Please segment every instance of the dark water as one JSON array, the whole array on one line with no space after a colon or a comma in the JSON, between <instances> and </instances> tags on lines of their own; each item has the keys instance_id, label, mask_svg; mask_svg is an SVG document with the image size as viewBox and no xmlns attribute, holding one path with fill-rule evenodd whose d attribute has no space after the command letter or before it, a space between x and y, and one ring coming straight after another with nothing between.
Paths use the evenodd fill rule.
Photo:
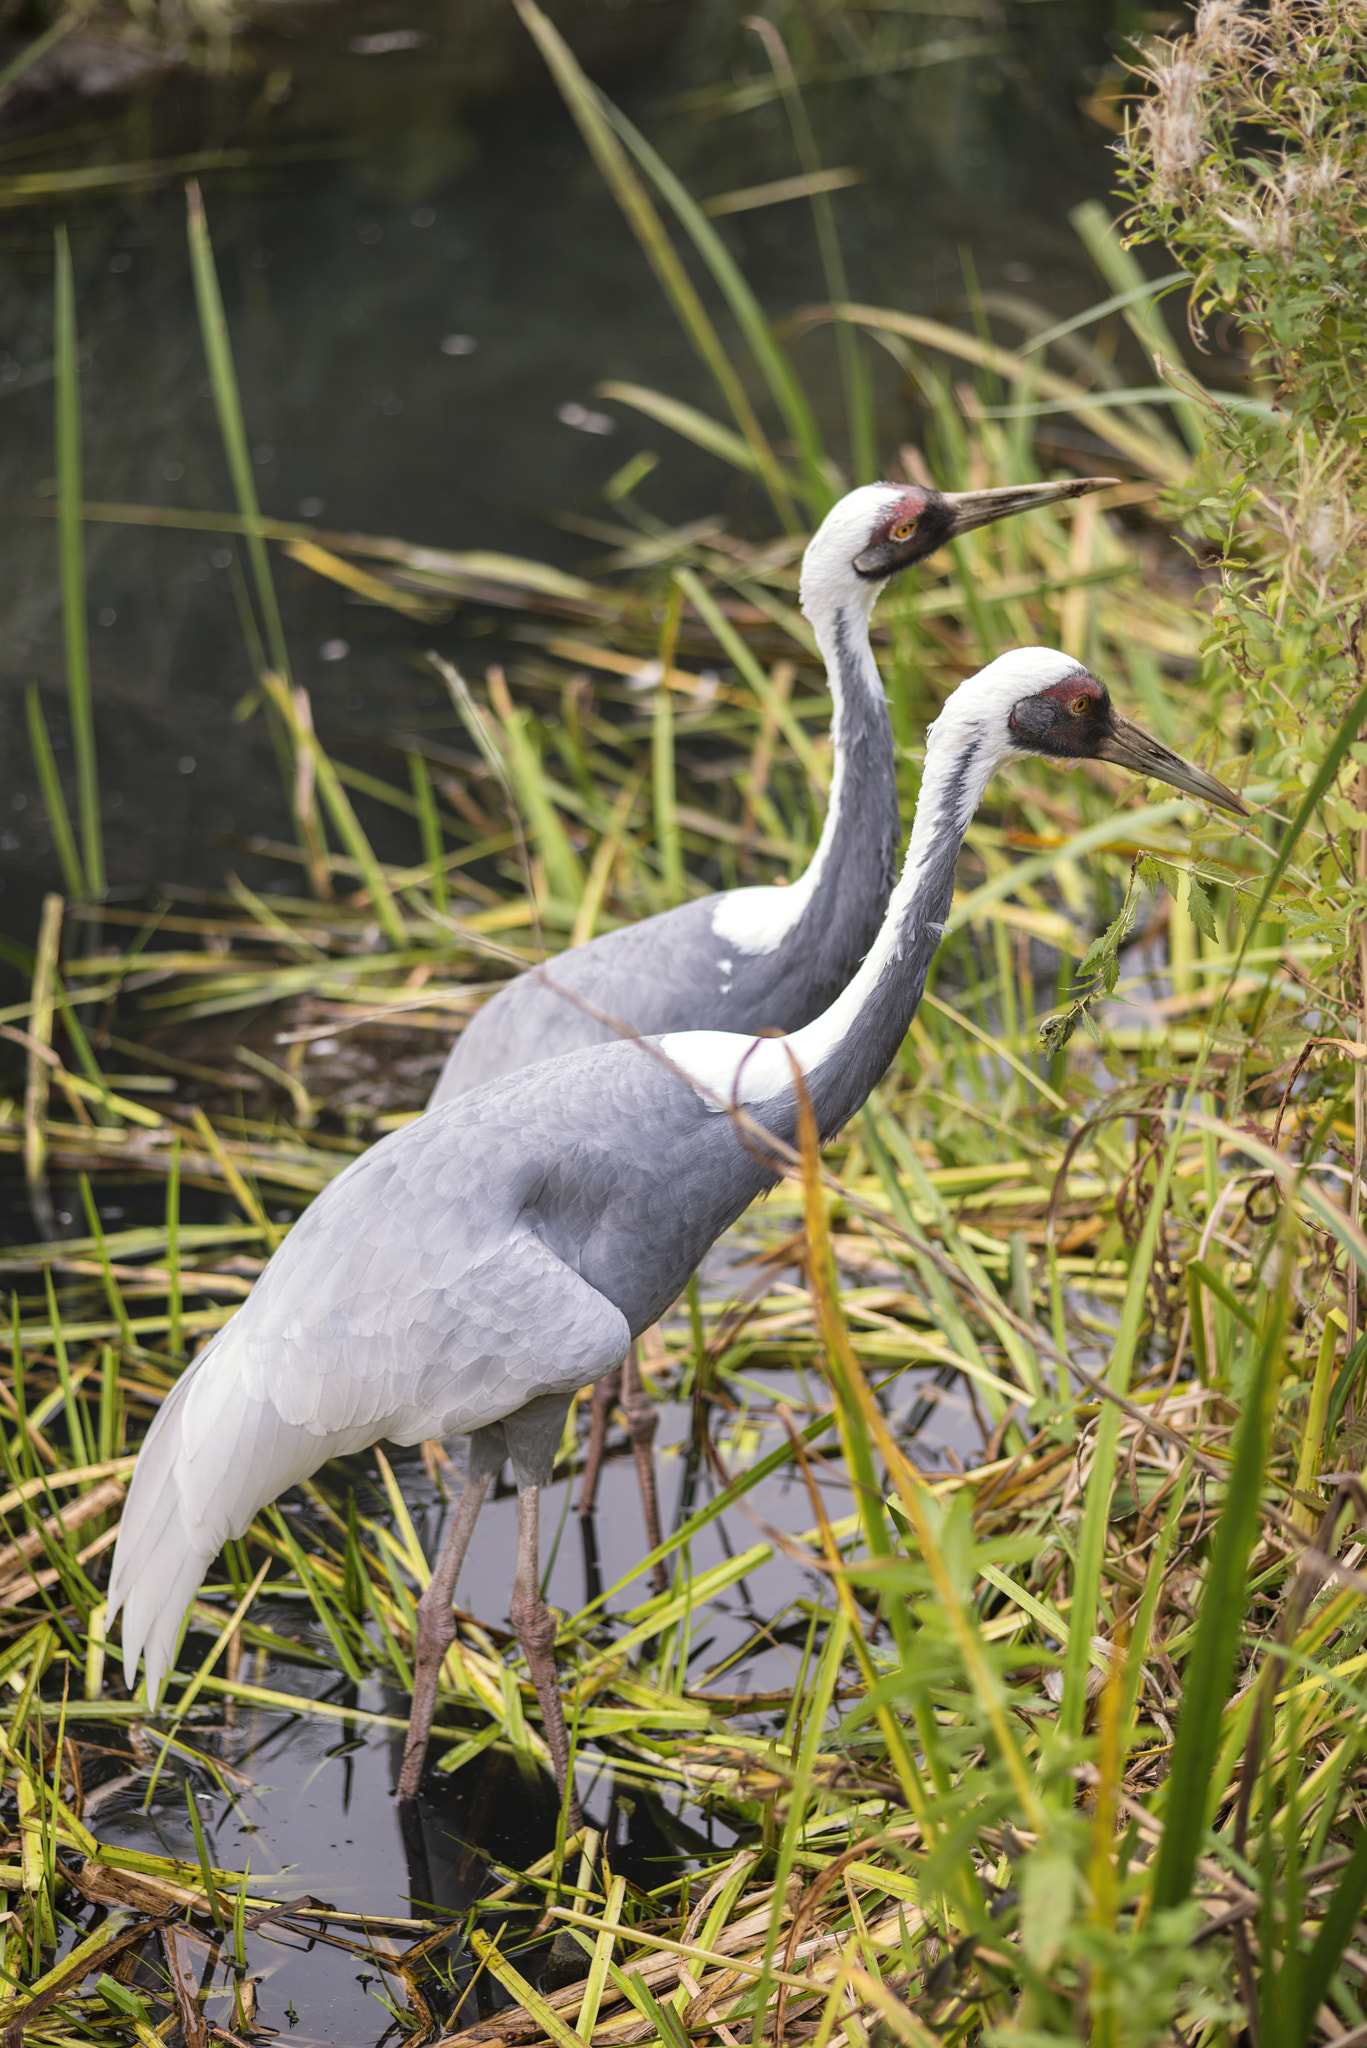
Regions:
<instances>
[{"instance_id":1,"label":"dark water","mask_svg":"<svg viewBox=\"0 0 1367 2048\"><path fill-rule=\"evenodd\" d=\"M429 0L398 13L375 0L263 30L264 68L249 83L210 88L180 78L72 115L144 158L221 141L344 143L352 153L204 180L264 511L449 547L497 548L581 568L595 551L555 522L566 508L602 514L602 485L640 448L663 457L640 500L671 523L726 507L747 531L767 531L767 510L697 450L593 394L607 376L648 384L721 411L570 123L525 52L466 95L440 61L452 19ZM1065 0L1024 1L973 19L998 40L994 56L814 89L808 99L826 163L857 167L865 182L835 200L854 295L919 311L949 310L962 290L966 249L984 287L1028 294L1062 317L1099 295L1064 212L1107 186L1106 134L1076 110L1110 53L1108 16ZM229 861L256 887L279 875L232 842L286 830L263 723L233 718L252 677L231 597L228 543L216 537L91 522L87 530L88 612L111 892L135 900L164 880L215 886ZM420 1841L405 1841L391 1795L396 1739L373 1726L241 1708L193 1727L191 1738L242 1776L235 1802L194 1773L215 1862L250 1867L265 1889L378 1912L461 1911L488 1886L487 1855L522 1867L552 1845L553 1799L494 1751L448 1782L430 1775ZM231 505L189 285L182 194L174 187L67 209L76 263L88 499L186 507ZM41 891L58 880L24 736L21 691L38 683L63 766L68 766L54 523L14 507L52 492L50 211L0 216L0 932L29 939ZM291 656L328 748L375 772L398 776L391 735L447 722L417 657L431 643L476 667L497 644L499 624L468 609L435 633L361 604L277 558ZM662 98L761 64L725 10L629 10L625 27L586 7L605 81L701 194L759 183L797 168L779 111L707 123L657 111ZM354 1957L265 1930L250 1945L263 2021L302 2041L367 2042L390 2025L375 1972ZM695 1673L746 1649L718 1685L730 1691L793 1683L792 1605L822 1588L779 1553L713 1606ZM580 1788L620 1867L650 1885L705 1846L712 1823L684 1798L615 1785L608 1765ZM738 215L724 232L773 313L826 296L805 207ZM94 1823L107 1840L192 1854L181 1782L168 1774L145 1815L143 1778L109 1797ZM798 1530L813 1520L805 1491L776 1476L698 1540L695 1571L758 1541L755 1519ZM460 1590L491 1622L506 1615L516 1516L511 1496L485 1509ZM606 1583L632 1568L644 1545L630 1458L606 1468L596 1539ZM841 453L837 377L828 335L796 350L834 448ZM266 1665L258 1683L322 1692L355 1709L403 1713L376 1684L347 1699L333 1675ZM666 1527L689 1474L686 1410L667 1407L659 1439ZM551 1602L576 1610L587 1590L577 1517L568 1515L549 1577ZM879 447L887 455L920 430L912 399L879 362ZM927 1424L920 1452L974 1442L973 1417L953 1393ZM438 1543L441 1511L420 1463L398 1468L425 1542ZM409 54L355 56L355 38L399 29L430 38ZM32 165L33 135L0 142L0 171ZM563 1481L544 1504L547 1554L566 1500ZM394 821L360 804L366 826L387 852ZM277 1603L272 1625L307 1639L301 1616ZM770 1423L736 1453L755 1458L777 1440Z\"/></svg>"},{"instance_id":2,"label":"dark water","mask_svg":"<svg viewBox=\"0 0 1367 2048\"><path fill-rule=\"evenodd\" d=\"M648 510L671 522L726 508L750 532L769 531L769 511L719 463L645 419L593 396L600 379L621 377L723 410L539 64L503 22L476 93L458 5L352 0L295 17L283 9L256 39L260 68L240 84L175 78L69 116L94 137L66 160L118 149L140 161L213 145L350 151L350 155L203 177L264 511L443 546L497 548L582 567L597 551L554 524L566 508L602 512L602 485L643 447L663 458L639 495ZM195 509L232 506L189 283L182 190L161 189L0 216L0 931L27 938L56 867L23 732L21 688L38 683L63 767L68 765L54 523L11 509L53 490L50 229L67 220L76 262L87 499ZM1106 10L1080 0L1016 0L946 25L992 43L992 54L809 90L808 102L825 163L852 166L865 182L833 199L854 295L918 311L953 310L970 264L983 288L1027 295L1066 315L1099 295L1065 210L1108 184L1107 132L1078 110L1116 41ZM108 868L113 893L138 896L163 881L217 885L230 858L257 887L272 871L226 843L286 825L262 718L233 720L252 675L230 592L229 544L220 537L90 523L86 533L89 624ZM701 196L792 174L798 165L779 108L709 121L660 110L671 94L766 68L755 43L726 9L595 6L570 17L589 62ZM395 773L389 735L451 720L416 659L432 641L480 669L497 624L468 608L438 632L364 605L279 557L275 563L292 657L328 747L376 772ZM807 207L799 202L733 216L721 229L772 314L826 297ZM794 349L837 457L845 450L829 331ZM921 423L891 364L878 352L878 438L885 461ZM0 140L0 172L44 167L44 136ZM416 50L357 56L351 46L399 27L428 41ZM360 804L382 851L412 852L391 816Z\"/></svg>"}]
</instances>

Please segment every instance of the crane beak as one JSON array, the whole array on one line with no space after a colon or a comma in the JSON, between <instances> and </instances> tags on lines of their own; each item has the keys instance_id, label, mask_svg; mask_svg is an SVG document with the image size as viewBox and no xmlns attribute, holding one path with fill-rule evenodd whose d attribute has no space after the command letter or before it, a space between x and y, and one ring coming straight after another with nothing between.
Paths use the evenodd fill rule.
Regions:
<instances>
[{"instance_id":1,"label":"crane beak","mask_svg":"<svg viewBox=\"0 0 1367 2048\"><path fill-rule=\"evenodd\" d=\"M1076 498L1117 484L1121 480L1112 478L1075 478L1066 480L943 494L943 500L953 516L946 538L952 538L998 520L1043 505Z\"/></svg>"},{"instance_id":2,"label":"crane beak","mask_svg":"<svg viewBox=\"0 0 1367 2048\"><path fill-rule=\"evenodd\" d=\"M1096 757L1112 762L1135 773L1161 782L1238 816L1249 816L1248 806L1218 779L1184 760L1135 724L1116 715L1110 732L1096 748Z\"/></svg>"}]
</instances>

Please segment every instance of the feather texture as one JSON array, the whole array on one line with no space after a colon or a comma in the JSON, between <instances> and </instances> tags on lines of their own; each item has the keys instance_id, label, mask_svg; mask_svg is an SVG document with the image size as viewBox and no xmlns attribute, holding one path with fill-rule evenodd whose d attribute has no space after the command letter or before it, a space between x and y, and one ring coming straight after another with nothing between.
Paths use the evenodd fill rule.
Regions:
<instances>
[{"instance_id":1,"label":"feather texture","mask_svg":"<svg viewBox=\"0 0 1367 2048\"><path fill-rule=\"evenodd\" d=\"M503 1130L476 1129L465 1160L446 1160L438 1146L401 1131L356 1161L317 1199L267 1266L247 1302L195 1360L162 1405L144 1444L129 1492L110 1580L110 1619L124 1605L124 1670L131 1686L140 1650L146 1652L149 1699L154 1698L173 1655L181 1614L226 1539L242 1535L259 1509L327 1461L387 1439L403 1444L477 1430L547 1393L571 1392L619 1364L630 1340L625 1317L547 1245L517 1201L517 1176L499 1168Z\"/></svg>"}]
</instances>

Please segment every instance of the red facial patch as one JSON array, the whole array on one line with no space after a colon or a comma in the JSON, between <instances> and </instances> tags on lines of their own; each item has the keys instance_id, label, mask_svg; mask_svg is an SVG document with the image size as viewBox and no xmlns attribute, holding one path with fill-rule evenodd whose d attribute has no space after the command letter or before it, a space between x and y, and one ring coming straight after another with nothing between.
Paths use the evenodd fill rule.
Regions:
<instances>
[{"instance_id":1,"label":"red facial patch","mask_svg":"<svg viewBox=\"0 0 1367 2048\"><path fill-rule=\"evenodd\" d=\"M1103 686L1085 670L1079 670L1076 675L1040 691L1037 695L1055 700L1078 713L1102 701L1107 696Z\"/></svg>"},{"instance_id":2,"label":"red facial patch","mask_svg":"<svg viewBox=\"0 0 1367 2048\"><path fill-rule=\"evenodd\" d=\"M879 541L890 541L900 528L907 526L914 527L925 511L928 501L928 493L917 487L912 487L906 492L886 518L875 537Z\"/></svg>"}]
</instances>

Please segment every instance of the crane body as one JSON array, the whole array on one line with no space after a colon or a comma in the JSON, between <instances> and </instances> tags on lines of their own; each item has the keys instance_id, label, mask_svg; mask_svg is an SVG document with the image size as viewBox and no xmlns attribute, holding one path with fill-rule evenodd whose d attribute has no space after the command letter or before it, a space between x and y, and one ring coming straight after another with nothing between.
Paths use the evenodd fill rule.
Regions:
<instances>
[{"instance_id":1,"label":"crane body","mask_svg":"<svg viewBox=\"0 0 1367 2048\"><path fill-rule=\"evenodd\" d=\"M799 596L825 666L832 699L832 775L823 827L808 868L791 886L757 885L700 898L595 939L510 982L476 1013L453 1044L430 1101L433 1107L533 1063L617 1038L624 1029L643 1035L696 1029L793 1032L820 1015L848 984L878 932L896 874L901 829L895 748L884 689L870 642L871 613L888 582L960 534L1041 505L1081 496L1114 480L1086 478L947 494L884 482L852 490L831 509L804 553ZM580 1505L581 1515L592 1509L611 1407L620 1390L638 1470L649 1548L661 1542L652 1447L658 1417L631 1354L624 1375L606 1374L595 1389Z\"/></svg>"},{"instance_id":2,"label":"crane body","mask_svg":"<svg viewBox=\"0 0 1367 2048\"><path fill-rule=\"evenodd\" d=\"M516 1072L444 1104L375 1145L324 1190L273 1256L248 1300L180 1378L152 1424L134 1473L110 1579L110 1616L125 1603L124 1660L129 1684L145 1648L149 1697L156 1698L188 1601L224 1540L244 1533L258 1508L341 1452L462 1432L472 1437L469 1477L419 1615L413 1715L399 1792L416 1791L463 1552L489 1482L508 1456L519 1487L519 1543L512 1612L538 1693L562 1791L567 1790L568 1746L553 1664L554 1622L538 1591L537 1509L574 1391L619 1366L630 1342L671 1306L709 1246L778 1175L772 1159L726 1112L739 1106L778 1140L795 1139L800 1071L824 1140L853 1116L892 1061L917 1005L951 905L957 852L990 777L1017 752L1113 760L1237 812L1240 799L1114 714L1104 688L1069 656L1029 648L1000 658L954 693L932 730L906 862L874 944L848 985L816 1020L780 1039L702 1030L594 1045Z\"/></svg>"}]
</instances>

